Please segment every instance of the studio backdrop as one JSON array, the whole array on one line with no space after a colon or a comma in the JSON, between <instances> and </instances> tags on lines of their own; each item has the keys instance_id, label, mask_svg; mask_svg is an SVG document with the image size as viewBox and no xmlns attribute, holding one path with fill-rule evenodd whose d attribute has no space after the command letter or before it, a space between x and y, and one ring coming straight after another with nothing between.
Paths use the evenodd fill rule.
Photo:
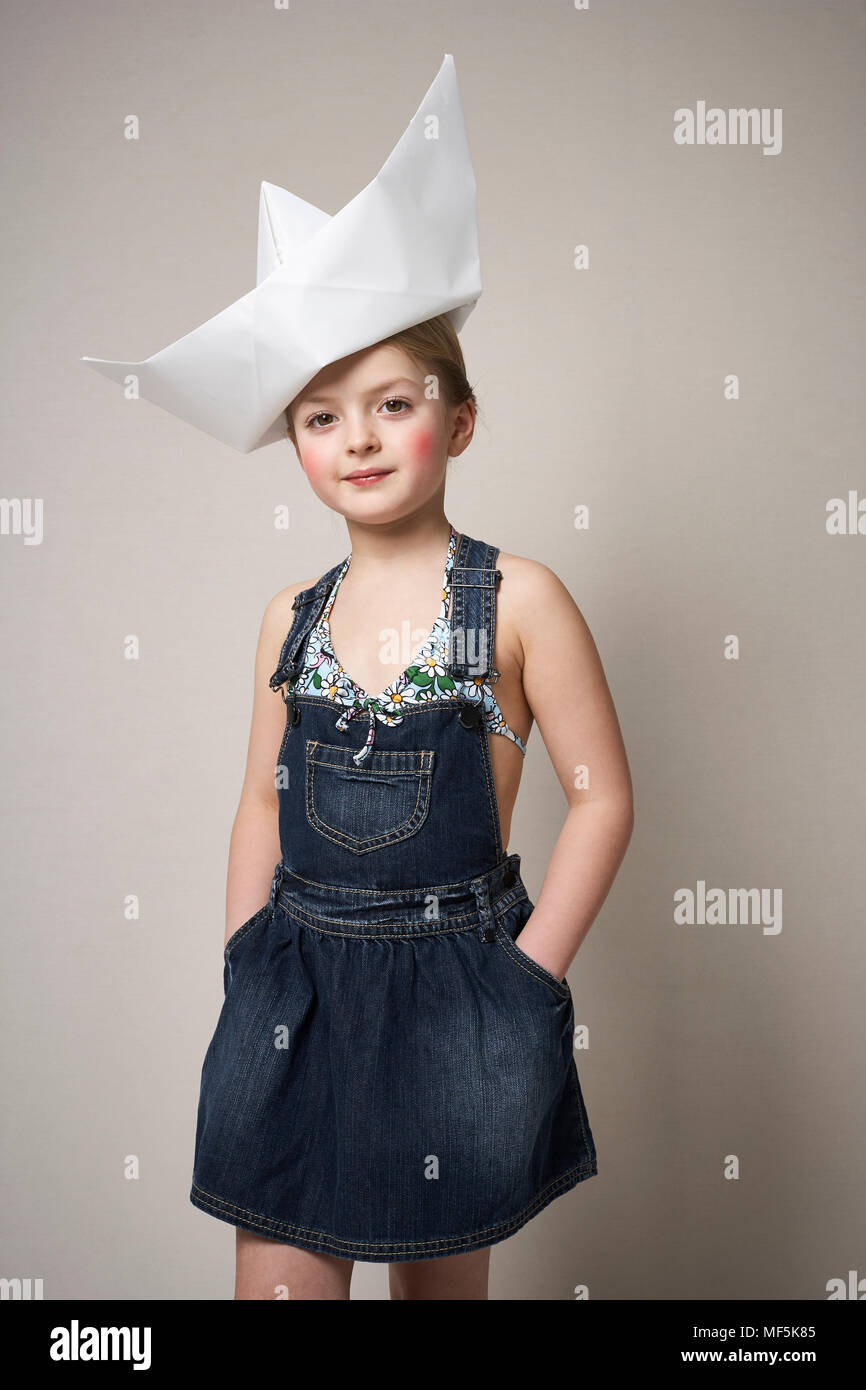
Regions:
<instances>
[{"instance_id":1,"label":"studio backdrop","mask_svg":"<svg viewBox=\"0 0 866 1390\"><path fill-rule=\"evenodd\" d=\"M145 360L254 287L260 183L269 180L333 214L374 177L443 58L454 54L477 184L483 294L460 338L481 411L471 448L450 464L445 513L461 531L549 565L569 588L597 642L622 727L635 789L635 833L612 890L569 971L581 1081L598 1150L598 1172L492 1251L493 1299L853 1298L866 1272L863 977L864 826L863 109L864 8L853 0L637 3L238 4L233 0L135 5L4 4L3 598L3 1228L1 1277L41 1279L44 1298L231 1299L234 1232L188 1202L201 1060L222 999L226 855L247 752L256 633L267 601L288 584L310 583L349 552L344 522L318 502L286 440L243 455L86 369L81 356ZM533 730L510 840L534 900L568 807L537 729ZM352 1298L388 1298L384 1266L357 1266Z\"/></svg>"}]
</instances>

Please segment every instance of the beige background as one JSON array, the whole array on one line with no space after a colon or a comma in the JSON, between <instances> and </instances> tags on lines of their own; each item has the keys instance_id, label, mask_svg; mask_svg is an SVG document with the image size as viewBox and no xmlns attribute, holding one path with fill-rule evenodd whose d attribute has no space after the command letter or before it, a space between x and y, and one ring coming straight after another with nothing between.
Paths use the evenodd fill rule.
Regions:
<instances>
[{"instance_id":1,"label":"beige background","mask_svg":"<svg viewBox=\"0 0 866 1390\"><path fill-rule=\"evenodd\" d=\"M598 1150L599 1172L492 1251L491 1298L565 1300L583 1283L593 1299L825 1298L828 1279L866 1268L862 1083L864 934L863 537L826 534L826 502L863 486L863 6L856 3L678 3L494 4L293 3L289 12L228 0L4 5L3 495L44 498L43 543L2 534L4 1019L3 1277L43 1277L46 1298L232 1298L234 1231L188 1203L200 1067L221 1003L226 852L246 754L255 637L266 601L284 584L320 574L348 552L345 524L312 495L287 444L243 457L86 369L78 357L146 358L254 286L259 181L275 181L334 213L379 170L448 51L454 53L478 187L484 293L461 338L483 412L473 445L453 467L446 512L460 530L548 564L565 580L595 634L619 714L636 788L636 832L612 892L570 971L577 1023L589 1026L590 1049L576 1055ZM510 844L536 897L566 804L535 729ZM673 144L673 111L696 103L783 108L783 151ZM674 926L674 891L703 879L711 886L782 889L784 928ZM353 1298L387 1297L386 1266L357 1265ZM740 401L723 399L725 374L740 375ZM571 268L576 243L590 247L590 270ZM124 920L125 895L140 896L140 921ZM140 637L141 660L124 660L126 634ZM129 112L141 119L139 142L122 138ZM291 509L288 535L272 524L280 503ZM739 636L740 660L723 659L726 635ZM586 503L592 526L575 530L574 507ZM739 1180L724 1179L727 1154L739 1156ZM139 1157L140 1179L123 1177L128 1154Z\"/></svg>"}]
</instances>

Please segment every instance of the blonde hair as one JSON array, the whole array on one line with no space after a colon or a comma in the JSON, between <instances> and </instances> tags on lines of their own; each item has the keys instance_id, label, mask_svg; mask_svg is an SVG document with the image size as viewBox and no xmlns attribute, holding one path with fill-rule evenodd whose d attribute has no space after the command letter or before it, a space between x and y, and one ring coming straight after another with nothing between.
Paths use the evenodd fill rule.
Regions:
<instances>
[{"instance_id":1,"label":"blonde hair","mask_svg":"<svg viewBox=\"0 0 866 1390\"><path fill-rule=\"evenodd\" d=\"M426 374L436 376L440 397L452 408L471 400L477 412L478 407L475 393L468 381L462 349L456 332L449 318L443 314L423 322L413 325L382 340L377 346L388 344L401 348ZM285 412L287 429L291 439L295 439L290 403Z\"/></svg>"}]
</instances>

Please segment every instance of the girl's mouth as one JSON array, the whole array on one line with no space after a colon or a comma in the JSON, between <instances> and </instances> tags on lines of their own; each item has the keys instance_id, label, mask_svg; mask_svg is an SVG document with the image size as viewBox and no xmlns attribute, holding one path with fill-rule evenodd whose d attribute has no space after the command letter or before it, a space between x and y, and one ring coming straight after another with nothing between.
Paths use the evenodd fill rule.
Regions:
<instances>
[{"instance_id":1,"label":"girl's mouth","mask_svg":"<svg viewBox=\"0 0 866 1390\"><path fill-rule=\"evenodd\" d=\"M365 471L359 470L352 474L346 476L343 480L356 485L369 485L389 475L392 470L376 469L370 469Z\"/></svg>"}]
</instances>

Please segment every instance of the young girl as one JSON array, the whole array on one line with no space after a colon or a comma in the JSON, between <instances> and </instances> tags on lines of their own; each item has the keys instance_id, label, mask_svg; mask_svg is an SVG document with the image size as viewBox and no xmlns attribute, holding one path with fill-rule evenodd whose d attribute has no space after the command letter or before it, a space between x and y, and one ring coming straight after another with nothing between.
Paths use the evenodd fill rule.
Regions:
<instances>
[{"instance_id":1,"label":"young girl","mask_svg":"<svg viewBox=\"0 0 866 1390\"><path fill-rule=\"evenodd\" d=\"M347 521L351 553L317 579L294 583L270 600L259 634L248 761L229 851L223 1007L203 1064L191 1202L236 1227L236 1298L348 1299L354 1261L388 1263L392 1298L486 1299L490 1248L597 1170L596 1152L573 1055L574 1013L566 972L613 882L633 827L631 783L617 718L593 638L566 587L548 567L462 533L444 513L447 461L465 451L473 435L476 405L454 329L444 314L328 365L311 380L287 409L287 432L313 493ZM509 843L511 820L532 722L537 722L569 807L536 904L531 902Z\"/></svg>"}]
</instances>

